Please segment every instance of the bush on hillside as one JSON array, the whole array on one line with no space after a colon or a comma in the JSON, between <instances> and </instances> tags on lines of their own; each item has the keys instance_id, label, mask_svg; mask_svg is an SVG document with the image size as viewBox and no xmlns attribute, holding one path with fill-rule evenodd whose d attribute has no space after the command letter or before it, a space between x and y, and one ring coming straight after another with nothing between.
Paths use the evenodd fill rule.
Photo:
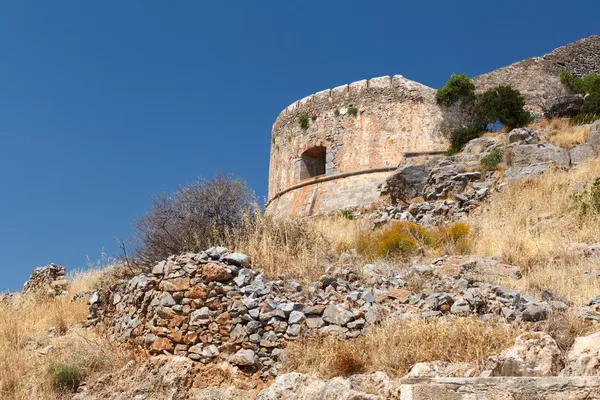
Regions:
<instances>
[{"instance_id":1,"label":"bush on hillside","mask_svg":"<svg viewBox=\"0 0 600 400\"><path fill-rule=\"evenodd\" d=\"M152 199L152 206L149 212L140 218L135 223L137 243L135 262L141 267L148 268L171 255L187 252L197 252L217 244L223 244L225 233L242 223L244 215L254 213L256 209L255 197L244 181L228 176L219 175L210 180L200 180L190 185L181 188L171 195L163 194Z\"/></svg>"},{"instance_id":2,"label":"bush on hillside","mask_svg":"<svg viewBox=\"0 0 600 400\"><path fill-rule=\"evenodd\" d=\"M67 393L70 392L75 392L83 379L83 377L77 366L70 364L58 364L52 366L49 371L53 389L57 392Z\"/></svg>"},{"instance_id":3,"label":"bush on hillside","mask_svg":"<svg viewBox=\"0 0 600 400\"><path fill-rule=\"evenodd\" d=\"M480 159L480 163L484 173L491 170L495 169L497 165L503 161L503 154L500 148L493 148L489 154L485 156Z\"/></svg>"},{"instance_id":4,"label":"bush on hillside","mask_svg":"<svg viewBox=\"0 0 600 400\"><path fill-rule=\"evenodd\" d=\"M458 129L452 132L450 138L450 147L447 153L448 155L452 155L461 151L465 144L472 140L480 137L486 130L479 126L470 126L472 127L462 128Z\"/></svg>"},{"instance_id":5,"label":"bush on hillside","mask_svg":"<svg viewBox=\"0 0 600 400\"><path fill-rule=\"evenodd\" d=\"M446 84L436 92L436 99L438 103L447 106L451 106L460 100L463 104L467 104L471 102L475 99L475 87L472 81L463 73L461 74L452 74Z\"/></svg>"},{"instance_id":6,"label":"bush on hillside","mask_svg":"<svg viewBox=\"0 0 600 400\"><path fill-rule=\"evenodd\" d=\"M574 124L584 124L593 122L600 117L600 74L591 74L582 78L576 76L566 71L561 71L559 76L561 82L574 92L577 93L586 95L583 107L583 112L571 119Z\"/></svg>"},{"instance_id":7,"label":"bush on hillside","mask_svg":"<svg viewBox=\"0 0 600 400\"><path fill-rule=\"evenodd\" d=\"M524 110L524 100L519 91L511 88L510 86L498 86L487 91L478 97L474 107L473 116L477 124L483 127L494 124L498 121L504 125L509 130L523 126L532 121L530 113Z\"/></svg>"}]
</instances>

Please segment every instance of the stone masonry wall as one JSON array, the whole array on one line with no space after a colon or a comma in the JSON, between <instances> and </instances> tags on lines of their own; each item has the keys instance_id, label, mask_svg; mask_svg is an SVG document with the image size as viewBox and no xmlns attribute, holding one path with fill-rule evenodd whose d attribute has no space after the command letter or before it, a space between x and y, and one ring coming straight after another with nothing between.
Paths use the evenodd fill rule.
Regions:
<instances>
[{"instance_id":1,"label":"stone masonry wall","mask_svg":"<svg viewBox=\"0 0 600 400\"><path fill-rule=\"evenodd\" d=\"M325 176L329 177L358 171L397 166L401 160L403 152L442 150L447 147L446 134L462 120L457 107L443 108L436 104L434 89L397 75L393 77L387 76L360 81L319 92L294 103L281 112L273 127L269 179L269 200L273 200L281 192L301 182L300 172L303 152L314 147L326 147ZM365 193L365 181L369 182L369 190L384 181L379 172L373 174L363 173L360 178L348 179L342 184L332 183L320 184L319 188L301 189L296 193L289 193L283 199L267 204L267 212L304 216L320 213L333 208L337 209L367 204L372 198L371 193ZM316 192L315 202L321 205L317 207L306 207L307 197ZM309 126L305 130L298 121L298 117L306 115L309 119ZM356 115L347 112L351 107L358 108ZM343 187L343 193L341 197L334 191ZM335 198L335 206L331 201Z\"/></svg>"},{"instance_id":2,"label":"stone masonry wall","mask_svg":"<svg viewBox=\"0 0 600 400\"><path fill-rule=\"evenodd\" d=\"M549 103L555 98L569 94L568 89L559 82L559 71L566 70L578 76L583 76L600 72L600 35L595 35L569 44L556 49L550 53L540 57L534 57L526 59L488 73L473 78L477 92L483 92L493 87L501 85L509 85L521 92L531 109L538 112L545 111L549 108Z\"/></svg>"}]
</instances>

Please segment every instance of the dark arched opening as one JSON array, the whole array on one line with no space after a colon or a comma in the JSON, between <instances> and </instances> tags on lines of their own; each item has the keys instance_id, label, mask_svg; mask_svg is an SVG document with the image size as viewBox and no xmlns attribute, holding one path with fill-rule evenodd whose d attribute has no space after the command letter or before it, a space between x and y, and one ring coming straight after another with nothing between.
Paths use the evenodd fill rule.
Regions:
<instances>
[{"instance_id":1,"label":"dark arched opening","mask_svg":"<svg viewBox=\"0 0 600 400\"><path fill-rule=\"evenodd\" d=\"M309 149L304 152L301 156L300 175L300 180L306 179L323 175L325 175L326 153L326 148L322 146L318 146Z\"/></svg>"}]
</instances>

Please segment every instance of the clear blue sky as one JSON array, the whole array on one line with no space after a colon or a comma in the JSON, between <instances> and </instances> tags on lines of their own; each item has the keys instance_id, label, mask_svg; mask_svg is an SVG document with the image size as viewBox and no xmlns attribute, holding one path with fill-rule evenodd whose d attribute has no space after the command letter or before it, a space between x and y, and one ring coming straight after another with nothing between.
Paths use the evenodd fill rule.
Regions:
<instances>
[{"instance_id":1,"label":"clear blue sky","mask_svg":"<svg viewBox=\"0 0 600 400\"><path fill-rule=\"evenodd\" d=\"M148 208L150 197L201 176L210 177L219 172L230 172L245 179L261 198L266 196L271 125L280 111L290 103L316 91L370 77L398 74L434 87L442 85L451 72L466 72L470 77L530 56L539 55L580 38L599 33L600 2L591 0L568 3L561 1L339 1L64 1L4 1L0 7L0 233L0 291L20 288L34 267L54 262L72 269L86 267L86 256L98 260L103 247L110 256L116 253L115 237L130 237L132 221Z\"/></svg>"}]
</instances>

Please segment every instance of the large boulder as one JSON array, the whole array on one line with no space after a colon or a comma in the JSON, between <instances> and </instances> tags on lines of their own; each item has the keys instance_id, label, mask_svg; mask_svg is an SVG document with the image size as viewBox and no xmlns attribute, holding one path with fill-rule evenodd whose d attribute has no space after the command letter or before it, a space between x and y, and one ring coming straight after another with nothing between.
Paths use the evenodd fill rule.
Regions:
<instances>
[{"instance_id":1,"label":"large boulder","mask_svg":"<svg viewBox=\"0 0 600 400\"><path fill-rule=\"evenodd\" d=\"M539 163L549 163L561 168L568 168L570 163L569 155L565 149L551 144L521 144L513 147L511 153L511 166L514 168L520 168Z\"/></svg>"},{"instance_id":2,"label":"large boulder","mask_svg":"<svg viewBox=\"0 0 600 400\"><path fill-rule=\"evenodd\" d=\"M392 203L396 204L401 201L405 201L422 195L423 188L427 182L428 176L428 169L426 165L415 165L410 164L406 165L401 165L386 181L387 192L390 195Z\"/></svg>"},{"instance_id":3,"label":"large boulder","mask_svg":"<svg viewBox=\"0 0 600 400\"><path fill-rule=\"evenodd\" d=\"M498 140L491 138L485 137L470 140L464 147L462 151L462 162L474 161L478 160L482 157L484 157L490 153L493 149L502 146Z\"/></svg>"},{"instance_id":4,"label":"large boulder","mask_svg":"<svg viewBox=\"0 0 600 400\"><path fill-rule=\"evenodd\" d=\"M566 367L561 373L562 375L573 376L600 376L600 331L589 335L577 338L566 356Z\"/></svg>"},{"instance_id":5,"label":"large boulder","mask_svg":"<svg viewBox=\"0 0 600 400\"><path fill-rule=\"evenodd\" d=\"M578 165L585 161L595 157L596 153L593 146L588 143L584 143L576 146L572 148L569 152L570 159L572 165Z\"/></svg>"},{"instance_id":6,"label":"large boulder","mask_svg":"<svg viewBox=\"0 0 600 400\"><path fill-rule=\"evenodd\" d=\"M509 143L531 144L539 142L539 137L532 129L528 128L515 128L508 133L508 139Z\"/></svg>"},{"instance_id":7,"label":"large boulder","mask_svg":"<svg viewBox=\"0 0 600 400\"><path fill-rule=\"evenodd\" d=\"M587 143L591 145L596 151L600 150L600 120L597 120L591 125Z\"/></svg>"},{"instance_id":8,"label":"large boulder","mask_svg":"<svg viewBox=\"0 0 600 400\"><path fill-rule=\"evenodd\" d=\"M547 334L542 332L525 332L516 338L514 346L508 349L491 359L491 368L493 376L556 376L561 370L563 366L560 349L554 339Z\"/></svg>"},{"instance_id":9,"label":"large boulder","mask_svg":"<svg viewBox=\"0 0 600 400\"><path fill-rule=\"evenodd\" d=\"M473 172L461 172L456 157L445 157L429 164L429 175L427 183L423 189L423 195L426 200L435 200L442 199L453 193L460 193L466 188L469 182L480 179L481 173L477 171Z\"/></svg>"},{"instance_id":10,"label":"large boulder","mask_svg":"<svg viewBox=\"0 0 600 400\"><path fill-rule=\"evenodd\" d=\"M547 119L554 118L562 118L574 116L582 112L584 101L584 96L580 94L569 94L555 97L546 102L545 106L544 115Z\"/></svg>"}]
</instances>

